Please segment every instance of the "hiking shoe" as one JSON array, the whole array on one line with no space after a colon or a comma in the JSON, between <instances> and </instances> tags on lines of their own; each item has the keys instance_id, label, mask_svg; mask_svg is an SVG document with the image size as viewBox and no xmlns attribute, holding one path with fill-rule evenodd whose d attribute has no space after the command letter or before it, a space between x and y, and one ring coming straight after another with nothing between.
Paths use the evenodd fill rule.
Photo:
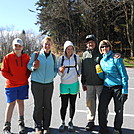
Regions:
<instances>
[{"instance_id":1,"label":"hiking shoe","mask_svg":"<svg viewBox=\"0 0 134 134\"><path fill-rule=\"evenodd\" d=\"M35 133L38 134L42 134L42 130L39 128L35 128Z\"/></svg>"},{"instance_id":2,"label":"hiking shoe","mask_svg":"<svg viewBox=\"0 0 134 134\"><path fill-rule=\"evenodd\" d=\"M6 134L11 134L10 130L11 128L11 123L10 122L6 122L3 128L3 133Z\"/></svg>"},{"instance_id":3,"label":"hiking shoe","mask_svg":"<svg viewBox=\"0 0 134 134\"><path fill-rule=\"evenodd\" d=\"M49 129L44 129L43 134L49 134Z\"/></svg>"},{"instance_id":4,"label":"hiking shoe","mask_svg":"<svg viewBox=\"0 0 134 134\"><path fill-rule=\"evenodd\" d=\"M88 123L85 129L88 131L91 131L95 125L94 126L94 122L88 122Z\"/></svg>"},{"instance_id":5,"label":"hiking shoe","mask_svg":"<svg viewBox=\"0 0 134 134\"><path fill-rule=\"evenodd\" d=\"M18 123L19 130L19 134L25 134L25 125L23 120L19 120Z\"/></svg>"},{"instance_id":6,"label":"hiking shoe","mask_svg":"<svg viewBox=\"0 0 134 134\"><path fill-rule=\"evenodd\" d=\"M69 132L73 132L74 131L74 127L72 122L69 122L68 125L68 130Z\"/></svg>"},{"instance_id":7,"label":"hiking shoe","mask_svg":"<svg viewBox=\"0 0 134 134\"><path fill-rule=\"evenodd\" d=\"M61 123L63 124L59 127L59 132L63 132L65 129L65 123Z\"/></svg>"},{"instance_id":8,"label":"hiking shoe","mask_svg":"<svg viewBox=\"0 0 134 134\"><path fill-rule=\"evenodd\" d=\"M115 128L113 134L121 134L119 130L115 130Z\"/></svg>"}]
</instances>

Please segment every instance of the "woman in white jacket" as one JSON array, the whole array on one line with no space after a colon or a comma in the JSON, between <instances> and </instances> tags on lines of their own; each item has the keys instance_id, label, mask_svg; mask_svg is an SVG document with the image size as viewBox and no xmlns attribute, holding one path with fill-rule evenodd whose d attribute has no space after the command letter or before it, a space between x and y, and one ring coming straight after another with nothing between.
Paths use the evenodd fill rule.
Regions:
<instances>
[{"instance_id":1,"label":"woman in white jacket","mask_svg":"<svg viewBox=\"0 0 134 134\"><path fill-rule=\"evenodd\" d=\"M60 89L61 103L61 107L60 111L62 122L61 126L59 127L59 131L62 131L62 133L65 129L65 120L66 112L68 105L68 100L70 104L70 114L69 112L70 119L68 125L68 131L74 131L73 123L72 121L74 116L75 110L75 105L77 94L79 91L79 85L78 76L80 76L81 70L81 63L80 59L78 55L74 54L75 50L73 43L70 41L66 41L64 44L64 55L61 56L59 60L59 74L61 77Z\"/></svg>"}]
</instances>

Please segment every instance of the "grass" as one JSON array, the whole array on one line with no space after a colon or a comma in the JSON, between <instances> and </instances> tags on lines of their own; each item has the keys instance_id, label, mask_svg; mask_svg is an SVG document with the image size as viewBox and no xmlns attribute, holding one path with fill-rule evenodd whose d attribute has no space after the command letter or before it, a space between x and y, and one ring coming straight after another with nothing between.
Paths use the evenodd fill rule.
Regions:
<instances>
[{"instance_id":1,"label":"grass","mask_svg":"<svg viewBox=\"0 0 134 134\"><path fill-rule=\"evenodd\" d=\"M130 58L124 58L123 61L125 66L128 67L134 67L134 57Z\"/></svg>"}]
</instances>

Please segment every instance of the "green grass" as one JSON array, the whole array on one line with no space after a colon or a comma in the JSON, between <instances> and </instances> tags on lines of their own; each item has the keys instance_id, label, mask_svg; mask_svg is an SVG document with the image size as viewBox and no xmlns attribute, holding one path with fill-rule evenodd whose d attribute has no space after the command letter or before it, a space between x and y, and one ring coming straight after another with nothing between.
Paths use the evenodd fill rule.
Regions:
<instances>
[{"instance_id":1,"label":"green grass","mask_svg":"<svg viewBox=\"0 0 134 134\"><path fill-rule=\"evenodd\" d=\"M123 61L125 66L130 67L134 67L134 59L133 58L129 59L131 58L124 58Z\"/></svg>"}]
</instances>

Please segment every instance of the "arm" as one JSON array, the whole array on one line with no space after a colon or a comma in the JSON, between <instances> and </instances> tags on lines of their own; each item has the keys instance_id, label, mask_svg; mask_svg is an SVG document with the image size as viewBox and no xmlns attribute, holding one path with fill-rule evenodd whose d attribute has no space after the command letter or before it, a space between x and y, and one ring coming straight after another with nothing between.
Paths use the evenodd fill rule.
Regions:
<instances>
[{"instance_id":1,"label":"arm","mask_svg":"<svg viewBox=\"0 0 134 134\"><path fill-rule=\"evenodd\" d=\"M104 73L100 65L98 63L96 66L96 72L100 78L104 80Z\"/></svg>"},{"instance_id":2,"label":"arm","mask_svg":"<svg viewBox=\"0 0 134 134\"><path fill-rule=\"evenodd\" d=\"M29 61L27 66L30 71L34 71L34 66L33 66L35 55L35 53L33 53Z\"/></svg>"},{"instance_id":3,"label":"arm","mask_svg":"<svg viewBox=\"0 0 134 134\"><path fill-rule=\"evenodd\" d=\"M80 77L81 71L81 61L79 55L77 60L78 62L78 73Z\"/></svg>"},{"instance_id":4,"label":"arm","mask_svg":"<svg viewBox=\"0 0 134 134\"><path fill-rule=\"evenodd\" d=\"M3 62L2 63L1 72L3 76L7 79L13 79L13 76L10 72L8 60L8 58L9 57L5 56Z\"/></svg>"},{"instance_id":5,"label":"arm","mask_svg":"<svg viewBox=\"0 0 134 134\"><path fill-rule=\"evenodd\" d=\"M122 86L122 94L128 94L128 77L126 69L123 62L122 58L117 58L119 59L115 59L116 63L116 65L121 76Z\"/></svg>"}]
</instances>

